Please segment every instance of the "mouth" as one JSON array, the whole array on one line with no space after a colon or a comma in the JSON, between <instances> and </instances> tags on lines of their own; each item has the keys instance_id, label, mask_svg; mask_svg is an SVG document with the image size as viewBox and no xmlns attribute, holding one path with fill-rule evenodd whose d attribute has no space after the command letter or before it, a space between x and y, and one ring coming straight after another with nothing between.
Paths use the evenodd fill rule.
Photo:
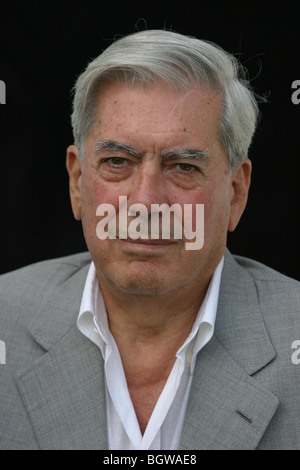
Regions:
<instances>
[{"instance_id":1,"label":"mouth","mask_svg":"<svg viewBox=\"0 0 300 470\"><path fill-rule=\"evenodd\" d=\"M150 252L152 251L154 252L165 251L174 246L178 244L178 241L167 239L136 239L136 240L128 238L129 239L118 239L120 244L125 250L139 252L146 251Z\"/></svg>"},{"instance_id":2,"label":"mouth","mask_svg":"<svg viewBox=\"0 0 300 470\"><path fill-rule=\"evenodd\" d=\"M176 243L175 240L165 239L150 239L152 238L144 239L140 239L142 238L136 239L129 238L125 239L121 239L119 240L123 240L128 243L142 244L151 245L165 245L174 244Z\"/></svg>"}]
</instances>

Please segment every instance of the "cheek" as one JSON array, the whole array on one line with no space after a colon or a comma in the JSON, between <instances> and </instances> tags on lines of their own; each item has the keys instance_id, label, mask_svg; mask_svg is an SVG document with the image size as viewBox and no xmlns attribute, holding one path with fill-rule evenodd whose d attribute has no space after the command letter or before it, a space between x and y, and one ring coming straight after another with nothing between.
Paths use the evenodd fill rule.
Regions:
<instances>
[{"instance_id":1,"label":"cheek","mask_svg":"<svg viewBox=\"0 0 300 470\"><path fill-rule=\"evenodd\" d=\"M92 174L90 175L86 175L83 180L82 203L82 221L85 237L89 245L90 244L99 243L96 232L97 225L103 217L96 214L98 206L106 204L114 207L117 215L119 208L119 190L114 190L111 184L108 184L100 180L97 175ZM107 217L107 212L103 216ZM103 241L101 241L102 245Z\"/></svg>"},{"instance_id":2,"label":"cheek","mask_svg":"<svg viewBox=\"0 0 300 470\"><path fill-rule=\"evenodd\" d=\"M106 203L110 203L109 199L108 201L109 192L101 182L100 182L98 177L92 173L88 173L83 176L83 181L82 188L83 186L82 195L82 200L84 209L86 213L91 213L91 212L95 213L97 208L99 204Z\"/></svg>"},{"instance_id":3,"label":"cheek","mask_svg":"<svg viewBox=\"0 0 300 470\"><path fill-rule=\"evenodd\" d=\"M95 237L96 233L97 218L96 213L97 208L104 196L100 186L97 182L93 176L87 173L83 174L82 183L82 191L81 195L82 199L81 203L82 221L85 237L87 241L91 241Z\"/></svg>"},{"instance_id":4,"label":"cheek","mask_svg":"<svg viewBox=\"0 0 300 470\"><path fill-rule=\"evenodd\" d=\"M227 231L228 220L230 211L230 205L228 200L228 196L225 187L221 188L215 187L207 188L198 195L197 200L197 204L204 204L204 228L206 235L210 237L215 236L221 236L221 232L225 230ZM195 223L195 219L193 222Z\"/></svg>"}]
</instances>

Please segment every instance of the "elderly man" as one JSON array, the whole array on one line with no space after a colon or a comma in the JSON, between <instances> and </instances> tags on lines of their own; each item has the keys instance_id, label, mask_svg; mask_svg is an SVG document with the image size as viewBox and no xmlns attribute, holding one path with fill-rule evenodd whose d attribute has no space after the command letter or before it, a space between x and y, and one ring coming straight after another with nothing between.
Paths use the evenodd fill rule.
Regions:
<instances>
[{"instance_id":1,"label":"elderly man","mask_svg":"<svg viewBox=\"0 0 300 470\"><path fill-rule=\"evenodd\" d=\"M214 44L166 31L144 31L117 40L91 63L76 82L72 120L75 142L67 150L67 167L70 179L70 196L75 219L81 220L89 253L40 263L3 276L1 282L1 338L6 344L6 364L0 368L0 448L8 449L300 449L299 398L300 367L292 359L294 343L300 338L299 283L249 259L232 256L226 248L227 232L235 229L246 205L251 173L251 163L247 156L258 114L256 102L236 60ZM202 244L188 246L197 238L201 232ZM176 220L182 224L181 234L175 233ZM169 237L164 230L169 223Z\"/></svg>"}]
</instances>

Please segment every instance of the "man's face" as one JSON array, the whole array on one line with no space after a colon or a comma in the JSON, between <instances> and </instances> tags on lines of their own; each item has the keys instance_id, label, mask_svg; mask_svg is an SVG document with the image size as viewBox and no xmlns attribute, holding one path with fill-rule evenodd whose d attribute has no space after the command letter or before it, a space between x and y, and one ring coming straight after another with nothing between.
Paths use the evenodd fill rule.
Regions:
<instances>
[{"instance_id":1,"label":"man's face","mask_svg":"<svg viewBox=\"0 0 300 470\"><path fill-rule=\"evenodd\" d=\"M117 82L102 87L98 98L96 123L86 141L83 163L79 162L75 145L68 148L67 164L70 175L71 198L75 217L82 220L85 239L95 265L100 283L131 295L155 295L184 291L190 287L197 289L201 283L208 283L225 250L227 231L234 229L245 206L250 178L250 164L247 159L234 174L230 172L225 152L218 138L219 120L222 104L221 97L215 91L202 89L198 86L185 93L178 93L163 85L155 85L145 88L138 86L131 87ZM184 213L184 204L192 204L194 215L196 204L204 204L204 246L199 250L186 250L185 240L150 241L115 239L99 240L96 234L96 226L100 219L96 215L96 208L102 203L114 205L118 218L119 196L126 196L128 207L138 202L146 206L150 214L151 204L180 204ZM188 157L191 149L208 153L206 158L194 156Z\"/></svg>"}]
</instances>

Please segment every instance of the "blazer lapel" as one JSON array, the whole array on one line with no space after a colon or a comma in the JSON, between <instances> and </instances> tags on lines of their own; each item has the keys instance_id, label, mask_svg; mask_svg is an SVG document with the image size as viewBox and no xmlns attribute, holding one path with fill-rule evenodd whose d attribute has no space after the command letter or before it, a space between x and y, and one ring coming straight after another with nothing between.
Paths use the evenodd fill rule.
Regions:
<instances>
[{"instance_id":1,"label":"blazer lapel","mask_svg":"<svg viewBox=\"0 0 300 470\"><path fill-rule=\"evenodd\" d=\"M106 415L105 410L105 394L102 359L100 350L79 332L75 326L30 369L20 374L19 379L19 389L33 425L36 436L42 449L68 450L77 449L107 449Z\"/></svg>"},{"instance_id":2,"label":"blazer lapel","mask_svg":"<svg viewBox=\"0 0 300 470\"><path fill-rule=\"evenodd\" d=\"M102 356L99 348L79 332L76 323L88 267L86 267L61 283L59 288L46 297L36 318L31 324L29 328L31 334L35 339L47 352L26 370L21 372L18 377L18 386L41 448L46 449L107 449L105 391Z\"/></svg>"},{"instance_id":3,"label":"blazer lapel","mask_svg":"<svg viewBox=\"0 0 300 470\"><path fill-rule=\"evenodd\" d=\"M275 353L264 325L260 310L254 281L250 274L238 264L230 254L226 252L221 284L214 337L198 355L183 429L181 449L256 449L279 404L278 398L269 390L251 376L274 359Z\"/></svg>"},{"instance_id":4,"label":"blazer lapel","mask_svg":"<svg viewBox=\"0 0 300 470\"><path fill-rule=\"evenodd\" d=\"M256 448L278 406L279 401L272 393L247 374L227 352L215 336L204 348L197 361L184 424L180 449L189 450L248 450Z\"/></svg>"}]
</instances>

